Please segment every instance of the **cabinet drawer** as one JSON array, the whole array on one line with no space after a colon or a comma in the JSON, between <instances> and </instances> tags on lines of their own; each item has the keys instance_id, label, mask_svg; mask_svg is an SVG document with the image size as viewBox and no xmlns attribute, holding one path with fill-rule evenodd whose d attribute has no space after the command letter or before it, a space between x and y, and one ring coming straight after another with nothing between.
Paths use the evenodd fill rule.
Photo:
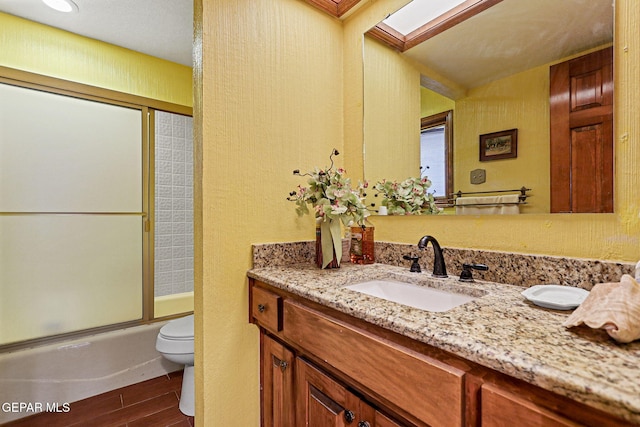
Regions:
<instances>
[{"instance_id":1,"label":"cabinet drawer","mask_svg":"<svg viewBox=\"0 0 640 427\"><path fill-rule=\"evenodd\" d=\"M532 402L515 395L492 384L483 384L481 390L481 407L482 427L510 427L514 426L525 427L577 427L582 425L573 422L555 413Z\"/></svg>"},{"instance_id":2,"label":"cabinet drawer","mask_svg":"<svg viewBox=\"0 0 640 427\"><path fill-rule=\"evenodd\" d=\"M256 323L257 323L273 332L278 332L282 330L282 297L272 292L258 287L252 286L251 289L251 314Z\"/></svg>"},{"instance_id":3,"label":"cabinet drawer","mask_svg":"<svg viewBox=\"0 0 640 427\"><path fill-rule=\"evenodd\" d=\"M334 319L294 302L287 300L284 304L284 336L290 341L339 370L372 392L387 400L394 405L433 427L461 427L463 416L464 380L464 371L449 366L439 361L392 343L363 330Z\"/></svg>"}]
</instances>

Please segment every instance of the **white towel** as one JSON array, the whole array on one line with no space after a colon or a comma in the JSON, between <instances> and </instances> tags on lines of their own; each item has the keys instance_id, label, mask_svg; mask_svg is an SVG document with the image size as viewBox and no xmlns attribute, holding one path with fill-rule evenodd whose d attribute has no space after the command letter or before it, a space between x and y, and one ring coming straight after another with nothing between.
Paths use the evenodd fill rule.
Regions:
<instances>
[{"instance_id":1,"label":"white towel","mask_svg":"<svg viewBox=\"0 0 640 427\"><path fill-rule=\"evenodd\" d=\"M460 197L456 198L456 214L461 215L476 215L499 214L503 215L508 214L520 214L519 203L519 195L515 194L509 194L509 195L474 197Z\"/></svg>"}]
</instances>

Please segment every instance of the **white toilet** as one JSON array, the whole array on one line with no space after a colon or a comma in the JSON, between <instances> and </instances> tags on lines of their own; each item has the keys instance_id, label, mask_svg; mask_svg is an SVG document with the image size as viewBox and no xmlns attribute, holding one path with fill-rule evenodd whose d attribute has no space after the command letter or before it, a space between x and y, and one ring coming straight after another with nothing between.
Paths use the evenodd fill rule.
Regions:
<instances>
[{"instance_id":1,"label":"white toilet","mask_svg":"<svg viewBox=\"0 0 640 427\"><path fill-rule=\"evenodd\" d=\"M157 337L156 346L156 350L161 353L163 357L172 362L185 365L184 369L183 378L179 408L181 412L188 416L193 416L195 412L194 358L194 315L188 316L172 320L162 327Z\"/></svg>"}]
</instances>

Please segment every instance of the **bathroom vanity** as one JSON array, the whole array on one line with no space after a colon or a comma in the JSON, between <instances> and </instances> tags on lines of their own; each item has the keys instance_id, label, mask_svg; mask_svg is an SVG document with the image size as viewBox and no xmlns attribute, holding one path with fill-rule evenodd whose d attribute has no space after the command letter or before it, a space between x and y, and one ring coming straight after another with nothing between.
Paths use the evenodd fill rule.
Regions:
<instances>
[{"instance_id":1,"label":"bathroom vanity","mask_svg":"<svg viewBox=\"0 0 640 427\"><path fill-rule=\"evenodd\" d=\"M293 266L260 268L249 271L249 320L260 328L262 426L355 426L359 427L420 426L444 427L453 426L617 426L640 425L640 343L618 345L603 332L582 328L567 330L560 325L569 313L536 307L521 297L522 287L479 281L462 285L454 276L429 283L429 273L410 273L408 269L379 264L365 266L346 264L336 270L321 270L308 263ZM474 300L442 312L432 312L414 308L345 288L349 285L375 279L388 279L438 287L474 296Z\"/></svg>"}]
</instances>

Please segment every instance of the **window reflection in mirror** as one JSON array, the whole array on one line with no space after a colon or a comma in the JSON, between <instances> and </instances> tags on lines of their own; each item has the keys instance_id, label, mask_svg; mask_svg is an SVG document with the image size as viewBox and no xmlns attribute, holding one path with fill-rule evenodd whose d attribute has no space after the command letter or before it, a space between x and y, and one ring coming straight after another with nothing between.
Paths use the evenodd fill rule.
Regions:
<instances>
[{"instance_id":1,"label":"window reflection in mirror","mask_svg":"<svg viewBox=\"0 0 640 427\"><path fill-rule=\"evenodd\" d=\"M449 110L441 113L421 118L420 151L421 166L422 176L427 176L432 183L431 189L438 204L443 205L448 203L449 196L453 193L453 111Z\"/></svg>"}]
</instances>

